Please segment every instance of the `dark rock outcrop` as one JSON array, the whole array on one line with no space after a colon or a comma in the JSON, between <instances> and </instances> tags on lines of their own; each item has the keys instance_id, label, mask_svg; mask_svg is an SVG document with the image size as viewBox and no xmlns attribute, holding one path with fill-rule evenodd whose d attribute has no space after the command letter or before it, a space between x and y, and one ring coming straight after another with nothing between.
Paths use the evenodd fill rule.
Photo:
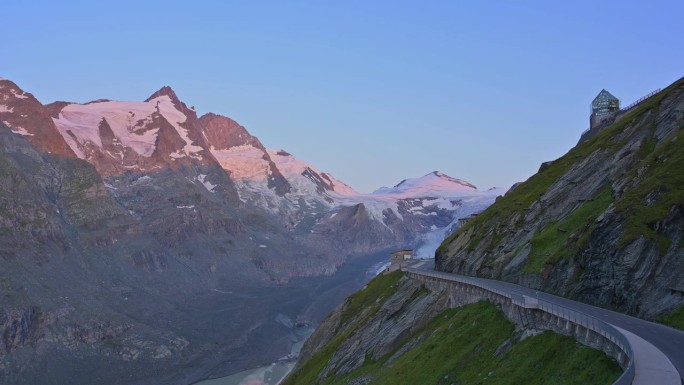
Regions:
<instances>
[{"instance_id":1,"label":"dark rock outcrop","mask_svg":"<svg viewBox=\"0 0 684 385\"><path fill-rule=\"evenodd\" d=\"M32 144L44 152L69 157L76 156L58 132L51 118L51 110L43 106L33 95L22 90L14 83L5 79L0 79L0 121L26 136Z\"/></svg>"},{"instance_id":2,"label":"dark rock outcrop","mask_svg":"<svg viewBox=\"0 0 684 385\"><path fill-rule=\"evenodd\" d=\"M211 113L208 113L199 118L199 124L207 141L213 150L227 150L233 147L244 146L251 146L263 152L262 159L268 162L268 169L269 177L267 183L268 187L274 189L278 195L282 196L291 191L291 186L273 162L264 146L257 138L253 136L242 126L230 118Z\"/></svg>"},{"instance_id":3,"label":"dark rock outcrop","mask_svg":"<svg viewBox=\"0 0 684 385\"><path fill-rule=\"evenodd\" d=\"M684 80L679 80L667 89L647 100L593 137L583 142L559 159L549 163L536 174L513 190L443 243L436 256L438 270L505 280L570 297L593 304L650 318L684 305L684 298L671 289L684 286L684 252L682 236L684 202L683 155L681 142L684 138Z\"/></svg>"},{"instance_id":4,"label":"dark rock outcrop","mask_svg":"<svg viewBox=\"0 0 684 385\"><path fill-rule=\"evenodd\" d=\"M326 274L335 269L329 258L310 259L311 251L280 229L269 218L242 206L232 182L218 165L192 165L145 174L131 172L103 180L92 165L79 159L38 152L27 140L0 123L0 343L0 382L6 384L29 383L77 383L76 379L107 383L189 383L208 375L205 365L216 365L219 357L244 357L223 365L226 372L235 371L272 359L290 347L279 343L279 350L247 350L252 338L283 338L282 333L260 306L250 306L257 294L299 275ZM261 303L289 303L275 297L260 298ZM241 310L228 313L216 312L215 306ZM190 359L190 369L172 370ZM246 340L243 345L232 344L241 336ZM231 333L218 332L229 323ZM100 125L106 136L107 124Z\"/></svg>"}]
</instances>

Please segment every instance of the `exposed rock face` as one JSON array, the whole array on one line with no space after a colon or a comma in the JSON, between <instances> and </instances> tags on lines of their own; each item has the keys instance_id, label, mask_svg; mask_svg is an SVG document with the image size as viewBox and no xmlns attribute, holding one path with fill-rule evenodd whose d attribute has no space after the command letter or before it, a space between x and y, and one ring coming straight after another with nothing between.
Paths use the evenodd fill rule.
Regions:
<instances>
[{"instance_id":1,"label":"exposed rock face","mask_svg":"<svg viewBox=\"0 0 684 385\"><path fill-rule=\"evenodd\" d=\"M581 356L584 377L576 383L612 384L622 372L619 366L602 352L579 348L577 342L548 333L539 334L539 328L573 336L581 343L622 359L612 342L566 328L564 324L537 313L526 314L508 301L492 299L484 293L426 279L411 278L396 270L390 274L378 276L363 289L354 294L330 314L305 343L297 365L284 381L283 385L396 383L409 384L510 383L530 383L544 372L544 378L554 384L567 379L567 374L560 374L558 379L549 378L553 373L566 371L568 362L578 362L572 358ZM555 356L556 364L547 360Z\"/></svg>"},{"instance_id":2,"label":"exposed rock face","mask_svg":"<svg viewBox=\"0 0 684 385\"><path fill-rule=\"evenodd\" d=\"M204 135L208 143L210 143L210 149L222 166L231 173L233 177L255 177L248 172L241 176L233 175L238 171L233 168L234 165L229 155L232 149L240 149L244 148L253 149L264 163L265 169L259 172L268 174L267 183L268 187L274 189L276 193L280 196L290 192L291 186L271 159L267 151L258 139L247 132L247 130L232 119L219 115L210 113L202 116L199 121ZM229 156L221 156L225 154Z\"/></svg>"},{"instance_id":3,"label":"exposed rock face","mask_svg":"<svg viewBox=\"0 0 684 385\"><path fill-rule=\"evenodd\" d=\"M0 123L0 329L0 382L8 384L101 382L108 383L190 383L207 376L210 368L225 360L222 371L235 371L272 359L276 353L288 350L288 330L281 330L269 313L293 307L292 290L275 286L295 276L330 274L341 261L314 252L282 231L274 222L243 206L225 172L218 166L181 167L145 174L127 173L103 182L93 166L81 160L40 153L23 137ZM263 346L270 339L277 342L278 349L251 349L252 344ZM185 369L177 369L181 362L190 366ZM231 332L220 331L229 323Z\"/></svg>"},{"instance_id":4,"label":"exposed rock face","mask_svg":"<svg viewBox=\"0 0 684 385\"><path fill-rule=\"evenodd\" d=\"M501 199L442 244L437 254L438 270L502 279L648 318L683 305L684 299L677 291L684 288L684 252L682 234L684 204L683 155L681 143L684 137L684 81L680 80L617 120L558 160L552 162Z\"/></svg>"},{"instance_id":5,"label":"exposed rock face","mask_svg":"<svg viewBox=\"0 0 684 385\"><path fill-rule=\"evenodd\" d=\"M166 175L164 170L171 170L203 185L213 192L220 190L230 196L230 204L250 208L250 211L287 230L290 237L316 248L323 258L332 263L322 271L331 271L349 256L393 248L417 246L423 255L429 255L448 232L456 228L458 218L482 209L493 202L495 193L477 191L474 186L436 171L421 178L405 180L393 188L383 188L372 194L360 194L328 173L322 172L282 150L268 150L242 126L227 117L209 113L198 119L194 110L181 101L170 87L163 87L141 103L101 99L83 104L57 102L43 106L34 98L9 81L2 81L3 99L0 103L0 114L15 133L24 135L42 150L85 160L93 166L109 185L118 189L126 187L115 181L131 181L130 175ZM366 209L354 217L354 223L342 221L343 214L336 221L327 220L358 206ZM357 236L358 242L340 243L336 231L348 232L347 227ZM221 167L228 178L218 170L210 175L204 171Z\"/></svg>"},{"instance_id":6,"label":"exposed rock face","mask_svg":"<svg viewBox=\"0 0 684 385\"><path fill-rule=\"evenodd\" d=\"M286 285L294 278L334 274L343 263L364 255L415 243L419 234L453 226L457 217L492 202L495 195L483 194L462 183L455 196L421 192L417 197L403 189L396 195L358 194L345 184L284 152L269 150L234 121L211 113L199 118L166 86L142 102L122 102L103 99L84 104L57 102L45 106L10 82L0 79L0 121L0 155L0 337L0 383L74 383L74 379L88 379L88 383L190 383L213 374L225 374L268 362L289 351L289 330L276 323L272 311L302 311L302 285ZM435 175L429 179L438 182L447 178Z\"/></svg>"},{"instance_id":7,"label":"exposed rock face","mask_svg":"<svg viewBox=\"0 0 684 385\"><path fill-rule=\"evenodd\" d=\"M2 331L0 378L2 383L42 382L46 379L32 372L36 365L52 365L59 349L90 357L102 357L102 348L110 341L134 337L154 350L163 340L162 332L147 331L142 337L138 323L115 310L121 300L112 300L110 291L132 278L112 272L104 273L109 267L128 268L130 264L109 251L117 240L141 233L141 227L108 193L96 171L87 163L71 158L56 157L39 153L21 136L14 134L5 125L0 125L0 300L0 327ZM136 348L123 341L117 343L120 348L114 356L125 360L124 352ZM66 380L62 372L53 374L55 383ZM138 289L128 289L133 294Z\"/></svg>"},{"instance_id":8,"label":"exposed rock face","mask_svg":"<svg viewBox=\"0 0 684 385\"><path fill-rule=\"evenodd\" d=\"M362 313L354 315L351 319L342 317L350 304L350 299L332 313L328 317L307 340L300 355L299 365L303 364L333 339L342 335L347 336L334 353L324 368L319 374L319 379L333 375L339 378L357 369L368 359L378 360L404 343L403 338L419 329L448 307L448 297L444 292L438 291L433 292L422 288L419 282L403 277L387 296L379 299L383 302L376 304L367 304L368 306L361 309ZM411 344L407 344L404 351L412 348ZM379 308L374 312L373 305ZM396 355L404 353L400 350Z\"/></svg>"},{"instance_id":9,"label":"exposed rock face","mask_svg":"<svg viewBox=\"0 0 684 385\"><path fill-rule=\"evenodd\" d=\"M29 141L38 148L45 152L65 156L74 156L73 152L59 134L51 118L50 113L32 94L23 91L14 83L5 79L0 79L0 121L12 128L13 132L26 136Z\"/></svg>"}]
</instances>

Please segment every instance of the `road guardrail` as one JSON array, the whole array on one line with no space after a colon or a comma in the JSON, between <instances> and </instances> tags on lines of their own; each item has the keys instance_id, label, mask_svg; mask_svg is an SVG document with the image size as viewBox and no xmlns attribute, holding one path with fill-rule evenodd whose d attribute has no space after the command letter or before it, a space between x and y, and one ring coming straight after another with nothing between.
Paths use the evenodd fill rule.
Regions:
<instances>
[{"instance_id":1,"label":"road guardrail","mask_svg":"<svg viewBox=\"0 0 684 385\"><path fill-rule=\"evenodd\" d=\"M428 271L402 266L402 270L412 274L420 275L470 285L490 292L509 299L517 306L524 308L533 308L566 320L601 335L624 353L628 359L622 375L612 385L629 385L633 382L635 375L634 355L632 347L627 338L613 326L590 315L552 302L547 300L520 294L507 292L490 286L486 279L480 278L463 276L442 272Z\"/></svg>"}]
</instances>

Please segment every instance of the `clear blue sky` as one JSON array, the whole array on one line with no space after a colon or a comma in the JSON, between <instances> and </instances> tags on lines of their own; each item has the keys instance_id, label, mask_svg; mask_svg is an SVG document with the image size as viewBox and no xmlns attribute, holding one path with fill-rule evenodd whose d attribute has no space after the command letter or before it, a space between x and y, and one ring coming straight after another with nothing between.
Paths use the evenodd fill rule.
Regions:
<instances>
[{"instance_id":1,"label":"clear blue sky","mask_svg":"<svg viewBox=\"0 0 684 385\"><path fill-rule=\"evenodd\" d=\"M268 147L285 149L318 168L330 172L360 191L369 191L438 169L483 188L508 185L533 175L541 162L557 158L573 146L588 123L589 102L604 87L627 104L656 88L664 87L684 75L684 0L657 1L313 1L65 1L4 1L1 6L3 31L0 49L0 76L11 79L45 103L57 100L84 102L95 99L142 100L165 84L173 87L181 99L202 113L212 111L236 119Z\"/></svg>"}]
</instances>

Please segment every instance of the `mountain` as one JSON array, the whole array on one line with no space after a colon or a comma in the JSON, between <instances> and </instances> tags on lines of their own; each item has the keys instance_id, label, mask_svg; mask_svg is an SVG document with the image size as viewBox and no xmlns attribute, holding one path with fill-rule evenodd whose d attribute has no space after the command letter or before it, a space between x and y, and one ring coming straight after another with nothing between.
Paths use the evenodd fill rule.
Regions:
<instances>
[{"instance_id":1,"label":"mountain","mask_svg":"<svg viewBox=\"0 0 684 385\"><path fill-rule=\"evenodd\" d=\"M361 290L349 297L326 318L306 342L296 367L282 383L286 385L317 385L340 384L366 385L375 384L527 384L539 382L557 384L611 384L621 373L620 367L602 352L580 345L571 338L548 332L527 334L524 326L512 323L501 308L484 301L467 304L453 308L453 291L433 286L396 272L389 274L381 274Z\"/></svg>"},{"instance_id":2,"label":"mountain","mask_svg":"<svg viewBox=\"0 0 684 385\"><path fill-rule=\"evenodd\" d=\"M379 195L387 195L399 197L447 197L473 195L477 194L477 188L473 185L462 180L450 177L438 171L435 171L422 177L413 179L407 179L402 181L398 184L391 188L382 187L373 193Z\"/></svg>"},{"instance_id":3,"label":"mountain","mask_svg":"<svg viewBox=\"0 0 684 385\"><path fill-rule=\"evenodd\" d=\"M448 237L436 251L436 270L506 281L628 313L682 327L684 321L684 163L684 78L630 110L618 112L560 159L542 164L538 173L519 184ZM497 384L526 383L611 384L623 370L605 354L553 333L528 332L540 326L521 312L511 311L504 300L493 307L477 289L412 277L397 271L380 275L349 298L323 321L306 343L296 367L284 381L283 385L314 384ZM459 181L433 174L430 183L409 180L378 192L399 195L413 188L437 194L443 184L462 184L461 192L473 189ZM575 328L555 328L582 340ZM506 313L509 320L518 320L514 326L502 318Z\"/></svg>"},{"instance_id":4,"label":"mountain","mask_svg":"<svg viewBox=\"0 0 684 385\"><path fill-rule=\"evenodd\" d=\"M501 279L580 300L592 304L634 314L649 319L681 308L684 304L684 247L682 231L684 224L684 116L684 78L628 111L620 112L589 139L583 141L561 158L543 165L537 173L511 191L443 243L437 253L437 268L444 271Z\"/></svg>"},{"instance_id":5,"label":"mountain","mask_svg":"<svg viewBox=\"0 0 684 385\"><path fill-rule=\"evenodd\" d=\"M229 172L232 178L236 180L263 182L267 189L273 189L276 194L281 196L291 191L291 187L287 179L285 179L267 151L257 138L248 133L246 129L231 119L223 116L208 113L199 119L203 134L210 146L210 151L225 170Z\"/></svg>"},{"instance_id":6,"label":"mountain","mask_svg":"<svg viewBox=\"0 0 684 385\"><path fill-rule=\"evenodd\" d=\"M93 164L104 177L118 175L130 170L149 172L166 167L177 168L182 165L201 164L215 164L215 160L206 148L195 112L185 106L169 87L163 87L144 102L123 102L104 100L98 100L84 104L58 103L49 106L54 116L53 121L62 137L77 156Z\"/></svg>"},{"instance_id":7,"label":"mountain","mask_svg":"<svg viewBox=\"0 0 684 385\"><path fill-rule=\"evenodd\" d=\"M401 192L359 194L341 181L282 150L270 150L235 121L217 114L198 115L165 86L143 101L116 101L101 99L86 103L56 102L45 105L10 81L0 79L0 331L0 383L77 383L87 377L89 383L190 383L210 376L230 373L269 362L288 353L297 335L279 319L315 324L334 304L319 298L337 298L363 282L366 271L391 249L426 243L423 234L437 234L430 254L448 226L456 226L457 218L494 202L495 194L478 191L464 183L453 183L454 192L427 187L431 183L449 185L451 178L433 173Z\"/></svg>"},{"instance_id":8,"label":"mountain","mask_svg":"<svg viewBox=\"0 0 684 385\"><path fill-rule=\"evenodd\" d=\"M131 172L148 173L167 168L175 170L182 166L219 166L227 172L236 189L240 201L270 217L291 232L292 236L318 250L343 251L342 258L335 258L334 266L341 263L345 257L397 247L416 247L421 255L430 256L441 240L458 226L457 219L479 211L491 204L496 196L504 193L503 189L480 192L471 184L436 171L420 178L404 180L393 188L382 188L371 194L360 194L335 177L299 160L285 150L269 150L243 127L230 118L210 113L198 118L194 110L184 105L170 87L163 87L143 102L122 102L103 99L83 104L59 102L48 105L55 126L74 154L94 165L111 186L118 188L116 177ZM367 222L345 223L342 214L332 225L328 219L358 205L364 205L360 215L368 215ZM346 229L347 225L364 230L351 232L346 239L357 239L359 242L340 244L331 226ZM216 187L216 182L196 173L188 178Z\"/></svg>"},{"instance_id":9,"label":"mountain","mask_svg":"<svg viewBox=\"0 0 684 385\"><path fill-rule=\"evenodd\" d=\"M58 132L51 118L51 113L33 95L22 90L14 83L4 78L0 78L0 121L12 128L13 133L25 136L35 146L44 152L58 155L73 156L74 154Z\"/></svg>"},{"instance_id":10,"label":"mountain","mask_svg":"<svg viewBox=\"0 0 684 385\"><path fill-rule=\"evenodd\" d=\"M0 381L5 384L38 383L189 383L208 376L210 369L229 372L273 360L278 353L289 350L291 332L274 321L279 311L294 317L307 308L310 300L294 287L279 287L294 275L331 274L336 263L326 255L310 249L279 229L276 223L254 211L242 206L230 179L220 167L194 165L144 174L128 173L103 181L94 166L80 159L41 153L22 135L0 123L0 327L2 331ZM271 340L270 349L252 349L248 346L263 346L263 340Z\"/></svg>"},{"instance_id":11,"label":"mountain","mask_svg":"<svg viewBox=\"0 0 684 385\"><path fill-rule=\"evenodd\" d=\"M391 188L381 188L372 193L369 198L386 202L395 202L399 215L404 218L404 222L413 223L410 230L414 234L421 234L419 240L415 245L417 255L427 257L434 257L434 251L445 237L460 227L458 220L480 212L492 204L498 196L505 194L506 188L491 188L487 190L479 190L473 185L465 181L451 177L439 171L435 171L418 178L406 179Z\"/></svg>"},{"instance_id":12,"label":"mountain","mask_svg":"<svg viewBox=\"0 0 684 385\"><path fill-rule=\"evenodd\" d=\"M424 257L432 257L437 246L450 232L459 227L458 219L480 211L492 204L498 195L503 193L506 189L477 190L473 185L450 177L440 172L433 172L421 177L403 181L393 188L381 188L370 194L361 194L345 188L340 193L330 191L328 195L331 208L327 214L318 218L309 231L314 239L320 234L339 234L332 241L343 241L332 246L343 249L354 245L361 252L372 250L372 245L380 240L400 246L414 248L417 255Z\"/></svg>"}]
</instances>

